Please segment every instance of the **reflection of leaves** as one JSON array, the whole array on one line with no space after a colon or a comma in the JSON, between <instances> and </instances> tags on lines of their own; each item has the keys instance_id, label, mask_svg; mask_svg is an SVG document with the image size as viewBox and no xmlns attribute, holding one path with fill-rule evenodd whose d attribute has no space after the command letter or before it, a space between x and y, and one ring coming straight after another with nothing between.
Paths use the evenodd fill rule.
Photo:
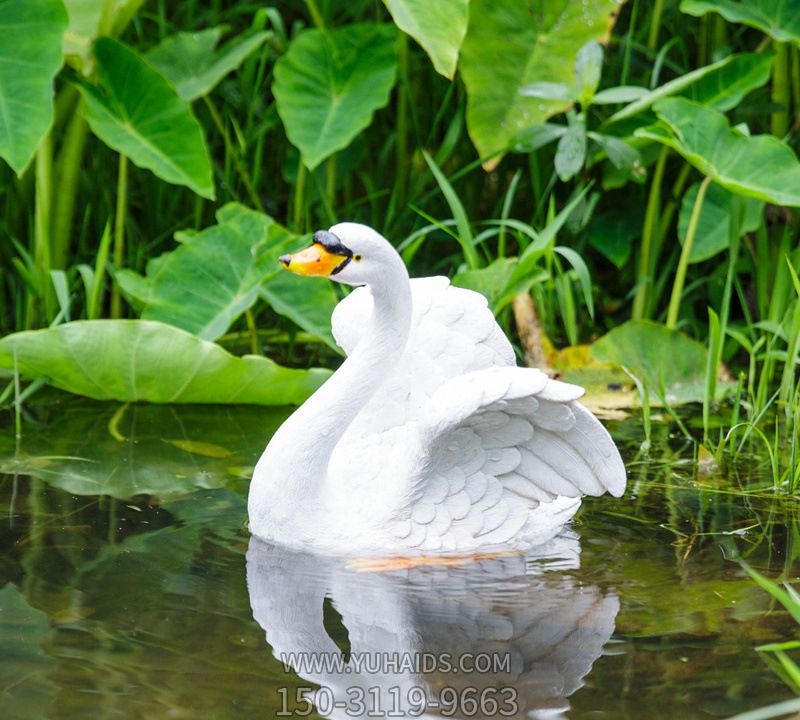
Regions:
<instances>
[{"instance_id":1,"label":"reflection of leaves","mask_svg":"<svg viewBox=\"0 0 800 720\"><path fill-rule=\"evenodd\" d=\"M14 585L8 584L0 590L0 688L3 717L18 720L38 720L48 716L48 709L55 695L55 685L45 676L55 662L45 655L41 647L49 632L49 624L45 614L29 605Z\"/></svg>"},{"instance_id":2,"label":"reflection of leaves","mask_svg":"<svg viewBox=\"0 0 800 720\"><path fill-rule=\"evenodd\" d=\"M31 475L76 495L110 495L123 500L141 494L174 497L195 489L221 487L239 472L237 468L254 466L270 434L286 417L286 409L268 410L249 406L227 407L132 405L122 410L119 406L82 401L53 409L36 429L26 427L17 451L13 430L7 428L0 437L0 469L5 472ZM222 457L210 457L193 451L195 444L224 448L228 454Z\"/></svg>"}]
</instances>

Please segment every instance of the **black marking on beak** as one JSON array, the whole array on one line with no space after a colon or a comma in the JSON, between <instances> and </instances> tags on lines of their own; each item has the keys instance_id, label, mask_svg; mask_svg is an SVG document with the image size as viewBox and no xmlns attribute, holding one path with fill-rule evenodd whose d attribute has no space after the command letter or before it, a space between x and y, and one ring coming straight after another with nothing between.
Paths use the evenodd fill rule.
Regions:
<instances>
[{"instance_id":1,"label":"black marking on beak","mask_svg":"<svg viewBox=\"0 0 800 720\"><path fill-rule=\"evenodd\" d=\"M288 268L291 262L291 257L289 254L285 254L281 256L280 255L279 261L284 267Z\"/></svg>"},{"instance_id":2,"label":"black marking on beak","mask_svg":"<svg viewBox=\"0 0 800 720\"><path fill-rule=\"evenodd\" d=\"M341 240L334 234L328 231L322 230L315 232L313 238L314 242L323 246L329 253L341 256L345 258L330 274L335 275L344 269L351 261L353 257L353 252L343 244Z\"/></svg>"}]
</instances>

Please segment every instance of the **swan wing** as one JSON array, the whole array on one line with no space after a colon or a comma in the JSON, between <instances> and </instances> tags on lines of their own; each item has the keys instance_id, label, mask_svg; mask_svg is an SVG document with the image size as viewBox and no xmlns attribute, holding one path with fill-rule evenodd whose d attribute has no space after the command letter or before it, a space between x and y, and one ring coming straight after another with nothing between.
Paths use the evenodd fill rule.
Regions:
<instances>
[{"instance_id":1,"label":"swan wing","mask_svg":"<svg viewBox=\"0 0 800 720\"><path fill-rule=\"evenodd\" d=\"M516 363L513 349L481 294L452 286L446 276L411 279L413 310L409 338L405 352L395 369L389 372L382 386L361 412L350 432L374 434L420 419L423 408L434 394L453 377L495 366L512 366ZM361 339L372 314L372 295L367 287L359 287L337 305L332 316L332 331L337 342L349 356Z\"/></svg>"},{"instance_id":2,"label":"swan wing","mask_svg":"<svg viewBox=\"0 0 800 720\"><path fill-rule=\"evenodd\" d=\"M428 402L420 427L417 465L408 490L406 513L396 529L407 545L427 550L467 549L512 543L517 539L538 537L559 527L576 511L581 495L622 494L626 483L625 467L611 437L601 423L578 402L583 388L550 379L539 370L514 367L495 367L458 376L440 387Z\"/></svg>"}]
</instances>

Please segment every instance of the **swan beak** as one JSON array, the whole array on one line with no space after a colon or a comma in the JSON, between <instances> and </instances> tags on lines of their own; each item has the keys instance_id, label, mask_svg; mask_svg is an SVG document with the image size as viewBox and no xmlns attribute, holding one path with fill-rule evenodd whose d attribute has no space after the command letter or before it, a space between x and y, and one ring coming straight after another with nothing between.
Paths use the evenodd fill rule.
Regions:
<instances>
[{"instance_id":1,"label":"swan beak","mask_svg":"<svg viewBox=\"0 0 800 720\"><path fill-rule=\"evenodd\" d=\"M288 270L298 275L313 276L330 276L348 259L328 251L319 243L315 242L309 247L297 253L284 255L279 258L279 262Z\"/></svg>"}]
</instances>

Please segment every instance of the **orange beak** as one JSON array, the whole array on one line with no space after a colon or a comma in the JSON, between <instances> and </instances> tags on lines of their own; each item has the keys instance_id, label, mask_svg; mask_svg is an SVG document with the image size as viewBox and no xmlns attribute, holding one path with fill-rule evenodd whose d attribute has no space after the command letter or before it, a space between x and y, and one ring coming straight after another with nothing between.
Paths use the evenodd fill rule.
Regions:
<instances>
[{"instance_id":1,"label":"orange beak","mask_svg":"<svg viewBox=\"0 0 800 720\"><path fill-rule=\"evenodd\" d=\"M299 275L312 276L331 276L343 264L348 261L348 257L329 252L322 244L315 242L309 247L297 253L284 255L279 258L279 262L288 270Z\"/></svg>"}]
</instances>

